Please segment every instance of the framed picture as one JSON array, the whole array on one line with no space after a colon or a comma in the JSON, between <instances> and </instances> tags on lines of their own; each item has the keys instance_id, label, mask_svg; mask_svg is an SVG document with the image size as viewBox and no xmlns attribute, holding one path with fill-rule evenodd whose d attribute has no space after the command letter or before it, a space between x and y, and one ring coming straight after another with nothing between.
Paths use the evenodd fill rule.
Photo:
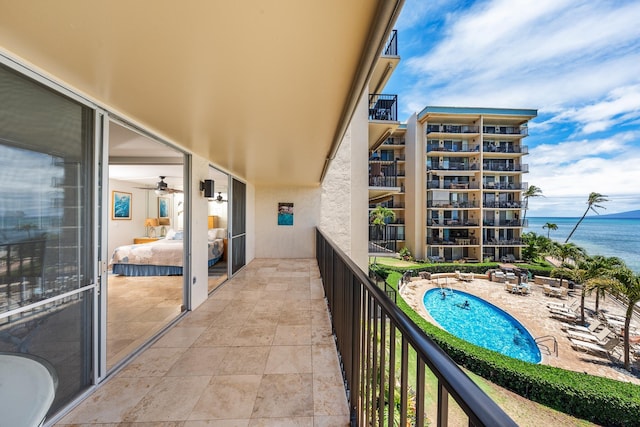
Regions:
<instances>
[{"instance_id":1,"label":"framed picture","mask_svg":"<svg viewBox=\"0 0 640 427\"><path fill-rule=\"evenodd\" d=\"M170 214L170 198L164 197L159 197L158 200L158 218L169 218Z\"/></svg>"},{"instance_id":2,"label":"framed picture","mask_svg":"<svg viewBox=\"0 0 640 427\"><path fill-rule=\"evenodd\" d=\"M294 205L293 203L284 203L280 202L278 205L278 225L288 226L292 226L294 217L293 218L294 213L293 209Z\"/></svg>"},{"instance_id":3,"label":"framed picture","mask_svg":"<svg viewBox=\"0 0 640 427\"><path fill-rule=\"evenodd\" d=\"M132 203L132 193L116 191L112 191L112 219L117 220L131 220L132 216L131 201Z\"/></svg>"}]
</instances>

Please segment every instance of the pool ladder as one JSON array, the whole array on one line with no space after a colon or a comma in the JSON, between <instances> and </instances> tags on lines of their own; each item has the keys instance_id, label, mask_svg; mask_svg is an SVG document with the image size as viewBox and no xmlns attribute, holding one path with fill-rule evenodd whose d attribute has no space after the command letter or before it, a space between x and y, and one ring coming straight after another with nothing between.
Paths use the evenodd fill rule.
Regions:
<instances>
[{"instance_id":1,"label":"pool ladder","mask_svg":"<svg viewBox=\"0 0 640 427\"><path fill-rule=\"evenodd\" d=\"M448 290L450 293L451 296L454 292L453 288L448 284L446 276L445 278L445 284L444 286L440 284L439 277L437 280L437 284L442 292L446 292Z\"/></svg>"},{"instance_id":2,"label":"pool ladder","mask_svg":"<svg viewBox=\"0 0 640 427\"><path fill-rule=\"evenodd\" d=\"M535 339L536 344L541 347L545 348L548 352L550 354L552 354L551 349L545 344L541 344L544 342L552 340L553 342L553 353L554 351L556 357L558 357L558 345L557 340L555 336L549 335L545 335L547 336L542 336Z\"/></svg>"}]
</instances>

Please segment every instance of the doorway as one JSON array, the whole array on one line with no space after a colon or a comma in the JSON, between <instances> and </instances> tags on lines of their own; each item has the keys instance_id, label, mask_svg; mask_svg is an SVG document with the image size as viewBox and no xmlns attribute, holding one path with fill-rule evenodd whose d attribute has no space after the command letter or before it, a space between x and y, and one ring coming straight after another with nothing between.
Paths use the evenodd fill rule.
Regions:
<instances>
[{"instance_id":1,"label":"doorway","mask_svg":"<svg viewBox=\"0 0 640 427\"><path fill-rule=\"evenodd\" d=\"M229 251L228 236L229 222L229 176L225 173L213 167L209 167L209 179L213 181L214 185L213 197L208 199L208 243L209 247L208 266L208 293L212 292L228 279Z\"/></svg>"},{"instance_id":2,"label":"doorway","mask_svg":"<svg viewBox=\"0 0 640 427\"><path fill-rule=\"evenodd\" d=\"M109 124L108 180L109 184L109 210L107 247L108 261L106 283L106 369L111 369L122 362L175 319L184 309L184 278L182 274L185 259L183 242L185 205L184 184L186 156L181 151L153 139L124 124L112 121Z\"/></svg>"}]
</instances>

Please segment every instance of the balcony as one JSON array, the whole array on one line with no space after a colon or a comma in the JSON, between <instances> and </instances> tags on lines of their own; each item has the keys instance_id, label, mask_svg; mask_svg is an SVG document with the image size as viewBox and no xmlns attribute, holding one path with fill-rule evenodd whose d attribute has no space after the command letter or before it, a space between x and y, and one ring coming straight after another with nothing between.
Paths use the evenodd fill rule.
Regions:
<instances>
[{"instance_id":1,"label":"balcony","mask_svg":"<svg viewBox=\"0 0 640 427\"><path fill-rule=\"evenodd\" d=\"M393 241L394 242L399 240L401 241L405 240L405 229L404 225L392 225L388 224L385 226L369 225L369 241L374 242L383 246L385 242Z\"/></svg>"},{"instance_id":2,"label":"balcony","mask_svg":"<svg viewBox=\"0 0 640 427\"><path fill-rule=\"evenodd\" d=\"M462 201L458 201L454 202L443 200L427 200L427 208L441 208L448 209L452 208L456 209L460 208L464 209L465 208L476 208L480 205L475 201L467 201L469 200Z\"/></svg>"},{"instance_id":3,"label":"balcony","mask_svg":"<svg viewBox=\"0 0 640 427\"><path fill-rule=\"evenodd\" d=\"M445 239L434 237L429 236L427 239L427 244L433 246L474 246L478 244L478 239L472 237L468 238L463 237L461 238L453 238Z\"/></svg>"},{"instance_id":4,"label":"balcony","mask_svg":"<svg viewBox=\"0 0 640 427\"><path fill-rule=\"evenodd\" d=\"M499 145L497 146L489 144L483 144L483 151L485 154L492 153L506 153L511 154L509 153L520 154L528 154L528 146L524 145L520 146L507 146Z\"/></svg>"},{"instance_id":5,"label":"balcony","mask_svg":"<svg viewBox=\"0 0 640 427\"><path fill-rule=\"evenodd\" d=\"M397 95L375 94L369 94L369 120L374 121L397 121Z\"/></svg>"},{"instance_id":6,"label":"balcony","mask_svg":"<svg viewBox=\"0 0 640 427\"><path fill-rule=\"evenodd\" d=\"M459 125L451 124L437 125L433 124L431 125L427 125L426 133L429 134L435 133L450 134L470 134L479 133L479 126L471 125Z\"/></svg>"},{"instance_id":7,"label":"balcony","mask_svg":"<svg viewBox=\"0 0 640 427\"><path fill-rule=\"evenodd\" d=\"M476 227L479 225L477 221L464 219L441 219L443 220L435 219L427 219L427 227L448 228L461 228Z\"/></svg>"},{"instance_id":8,"label":"balcony","mask_svg":"<svg viewBox=\"0 0 640 427\"><path fill-rule=\"evenodd\" d=\"M523 209L525 206L525 202L521 201L483 201L483 208L498 209Z\"/></svg>"},{"instance_id":9,"label":"balcony","mask_svg":"<svg viewBox=\"0 0 640 427\"><path fill-rule=\"evenodd\" d=\"M491 220L483 220L483 226L492 227L528 227L528 220L524 219L525 220L518 220L515 219L511 220L497 220L499 221Z\"/></svg>"},{"instance_id":10,"label":"balcony","mask_svg":"<svg viewBox=\"0 0 640 427\"><path fill-rule=\"evenodd\" d=\"M486 239L482 242L484 246L524 246L524 244L522 240L518 239L498 239L500 240L492 239Z\"/></svg>"},{"instance_id":11,"label":"balcony","mask_svg":"<svg viewBox=\"0 0 640 427\"><path fill-rule=\"evenodd\" d=\"M488 125L483 127L483 134L507 135L528 136L528 126L506 126Z\"/></svg>"},{"instance_id":12,"label":"balcony","mask_svg":"<svg viewBox=\"0 0 640 427\"><path fill-rule=\"evenodd\" d=\"M483 169L486 171L510 172L517 172L528 173L528 164L516 165L509 165L502 163L493 162L483 163Z\"/></svg>"},{"instance_id":13,"label":"balcony","mask_svg":"<svg viewBox=\"0 0 640 427\"><path fill-rule=\"evenodd\" d=\"M427 153L434 152L466 153L470 153L479 152L480 145L456 144L450 146L444 145L446 146L441 146L438 144L427 144Z\"/></svg>"},{"instance_id":14,"label":"balcony","mask_svg":"<svg viewBox=\"0 0 640 427\"><path fill-rule=\"evenodd\" d=\"M474 171L478 170L477 164L471 164L471 165L460 162L450 162L446 163L442 162L433 162L427 165L427 172L435 170L441 170L464 171Z\"/></svg>"},{"instance_id":15,"label":"balcony","mask_svg":"<svg viewBox=\"0 0 640 427\"><path fill-rule=\"evenodd\" d=\"M528 187L528 183L519 183L521 184L513 183L507 183L497 182L493 182L483 183L483 189L496 190L526 190Z\"/></svg>"},{"instance_id":16,"label":"balcony","mask_svg":"<svg viewBox=\"0 0 640 427\"><path fill-rule=\"evenodd\" d=\"M397 35L397 30L394 29L391 33L391 34L387 43L387 44L383 50L383 55L386 56L398 56Z\"/></svg>"}]
</instances>

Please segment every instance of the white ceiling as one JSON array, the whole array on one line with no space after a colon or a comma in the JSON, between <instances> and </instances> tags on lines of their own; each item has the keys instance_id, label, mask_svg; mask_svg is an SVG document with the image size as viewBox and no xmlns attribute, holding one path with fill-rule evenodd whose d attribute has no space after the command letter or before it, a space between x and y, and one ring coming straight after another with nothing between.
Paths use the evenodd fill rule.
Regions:
<instances>
[{"instance_id":1,"label":"white ceiling","mask_svg":"<svg viewBox=\"0 0 640 427\"><path fill-rule=\"evenodd\" d=\"M72 88L99 104L160 136L202 156L223 169L256 184L289 185L318 185L325 164L342 135L404 0L327 0L323 1L269 0L220 1L214 0L150 0L93 2L84 0L0 0L0 49ZM148 151L148 144L139 139L119 142L114 151L140 154ZM161 156L163 152L153 149L154 156Z\"/></svg>"}]
</instances>

